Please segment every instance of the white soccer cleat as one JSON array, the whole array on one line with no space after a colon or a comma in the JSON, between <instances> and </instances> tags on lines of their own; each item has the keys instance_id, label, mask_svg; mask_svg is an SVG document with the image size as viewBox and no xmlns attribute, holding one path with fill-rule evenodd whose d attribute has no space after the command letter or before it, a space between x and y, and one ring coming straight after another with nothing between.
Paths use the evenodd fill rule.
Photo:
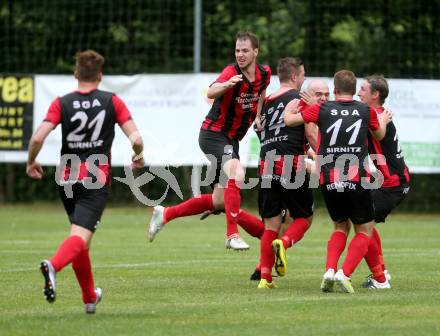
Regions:
<instances>
[{"instance_id":1,"label":"white soccer cleat","mask_svg":"<svg viewBox=\"0 0 440 336\"><path fill-rule=\"evenodd\" d=\"M47 301L50 303L54 302L56 298L56 274L55 270L53 266L49 260L43 260L40 264L40 270L44 278L45 284L43 292Z\"/></svg>"},{"instance_id":2,"label":"white soccer cleat","mask_svg":"<svg viewBox=\"0 0 440 336\"><path fill-rule=\"evenodd\" d=\"M164 226L164 211L165 207L159 205L154 207L151 219L149 225L148 234L148 238L150 242L152 242L157 234Z\"/></svg>"},{"instance_id":3,"label":"white soccer cleat","mask_svg":"<svg viewBox=\"0 0 440 336\"><path fill-rule=\"evenodd\" d=\"M386 278L386 279L389 283L391 280L392 279L390 274L388 270L384 270L384 274Z\"/></svg>"},{"instance_id":4,"label":"white soccer cleat","mask_svg":"<svg viewBox=\"0 0 440 336\"><path fill-rule=\"evenodd\" d=\"M370 289L389 289L392 287L387 279L383 283L379 282L373 278L371 277L368 282L368 286L364 287Z\"/></svg>"},{"instance_id":5,"label":"white soccer cleat","mask_svg":"<svg viewBox=\"0 0 440 336\"><path fill-rule=\"evenodd\" d=\"M373 274L370 274L366 279L366 280L362 285L363 288L371 288L371 281L373 278ZM384 272L383 272L387 282L390 283L391 281L391 276L388 270L384 270Z\"/></svg>"},{"instance_id":6,"label":"white soccer cleat","mask_svg":"<svg viewBox=\"0 0 440 336\"><path fill-rule=\"evenodd\" d=\"M100 288L95 288L96 299L94 303L89 303L85 304L85 312L88 314L93 314L96 312L96 308L97 304L101 301L102 297L102 289Z\"/></svg>"},{"instance_id":7,"label":"white soccer cleat","mask_svg":"<svg viewBox=\"0 0 440 336\"><path fill-rule=\"evenodd\" d=\"M346 276L345 275L342 269L340 269L335 275L334 279L336 284L342 292L349 293L351 294L354 293L354 290L351 283L351 278Z\"/></svg>"},{"instance_id":8,"label":"white soccer cleat","mask_svg":"<svg viewBox=\"0 0 440 336\"><path fill-rule=\"evenodd\" d=\"M238 236L232 236L226 240L225 245L226 249L241 250L248 250L250 247L245 241Z\"/></svg>"},{"instance_id":9,"label":"white soccer cleat","mask_svg":"<svg viewBox=\"0 0 440 336\"><path fill-rule=\"evenodd\" d=\"M335 278L334 280L335 274L335 270L331 268L324 273L323 279L321 283L321 290L324 292L334 292Z\"/></svg>"}]
</instances>

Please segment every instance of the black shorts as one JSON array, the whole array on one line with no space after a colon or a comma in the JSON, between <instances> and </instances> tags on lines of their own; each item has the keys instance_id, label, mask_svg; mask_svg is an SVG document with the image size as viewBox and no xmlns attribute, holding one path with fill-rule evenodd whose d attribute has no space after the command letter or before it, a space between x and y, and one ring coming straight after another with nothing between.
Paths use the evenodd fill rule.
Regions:
<instances>
[{"instance_id":1,"label":"black shorts","mask_svg":"<svg viewBox=\"0 0 440 336\"><path fill-rule=\"evenodd\" d=\"M328 211L331 218L334 222L342 222L350 219L353 224L363 224L372 221L374 217L373 203L372 201L371 190L364 189L358 184L350 184L355 186L355 189L346 188L341 191L334 189L328 189L327 185L321 185L321 188Z\"/></svg>"},{"instance_id":2,"label":"black shorts","mask_svg":"<svg viewBox=\"0 0 440 336\"><path fill-rule=\"evenodd\" d=\"M59 193L65 209L69 218L71 224L76 224L94 233L100 221L104 210L109 193L109 186L106 185L99 189L86 189L82 183L76 183L72 185L73 198L67 198L64 187L60 186L59 189Z\"/></svg>"},{"instance_id":3,"label":"black shorts","mask_svg":"<svg viewBox=\"0 0 440 336\"><path fill-rule=\"evenodd\" d=\"M286 189L280 181L280 177L277 175L270 175L272 178L270 188L263 188L261 182L261 176L260 179L259 193L258 197L259 213L262 218L271 218L280 214L282 210L288 208L291 218L306 218L313 215L313 195L312 190L308 188L309 182L309 178L307 174L304 184L296 189ZM265 175L265 179L269 177L269 175Z\"/></svg>"},{"instance_id":4,"label":"black shorts","mask_svg":"<svg viewBox=\"0 0 440 336\"><path fill-rule=\"evenodd\" d=\"M372 195L374 210L374 219L376 223L385 222L386 217L390 214L391 211L401 203L408 193L410 189L409 184L404 186L393 187L387 188L382 188L376 189L371 191Z\"/></svg>"},{"instance_id":5,"label":"black shorts","mask_svg":"<svg viewBox=\"0 0 440 336\"><path fill-rule=\"evenodd\" d=\"M224 186L227 184L227 178L222 168L226 162L232 159L239 159L239 144L238 140L230 140L225 134L208 130L201 129L199 135L199 145L204 154L206 155L211 164L207 174L207 179L212 187L219 183Z\"/></svg>"}]
</instances>

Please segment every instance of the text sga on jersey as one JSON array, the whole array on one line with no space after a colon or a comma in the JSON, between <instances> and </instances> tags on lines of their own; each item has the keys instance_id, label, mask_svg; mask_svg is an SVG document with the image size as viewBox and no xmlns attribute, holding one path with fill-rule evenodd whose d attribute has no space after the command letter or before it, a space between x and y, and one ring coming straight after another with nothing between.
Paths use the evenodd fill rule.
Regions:
<instances>
[{"instance_id":1,"label":"text sga on jersey","mask_svg":"<svg viewBox=\"0 0 440 336\"><path fill-rule=\"evenodd\" d=\"M86 100L81 101L81 102L77 100L73 101L73 107L74 109L78 109L82 108L83 109L87 109L92 108L98 106L102 106L98 99L96 97L93 101L93 102Z\"/></svg>"},{"instance_id":2,"label":"text sga on jersey","mask_svg":"<svg viewBox=\"0 0 440 336\"><path fill-rule=\"evenodd\" d=\"M330 114L333 116L335 116L339 114L343 116L353 115L360 116L359 113L357 109L352 110L354 111L345 110L347 109L341 110L335 109L331 109Z\"/></svg>"}]
</instances>

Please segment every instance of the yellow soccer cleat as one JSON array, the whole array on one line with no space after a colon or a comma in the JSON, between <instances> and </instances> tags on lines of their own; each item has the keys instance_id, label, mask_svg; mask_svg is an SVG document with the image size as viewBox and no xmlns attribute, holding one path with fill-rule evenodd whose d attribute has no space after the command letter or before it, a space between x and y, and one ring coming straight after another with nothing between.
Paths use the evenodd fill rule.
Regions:
<instances>
[{"instance_id":1,"label":"yellow soccer cleat","mask_svg":"<svg viewBox=\"0 0 440 336\"><path fill-rule=\"evenodd\" d=\"M278 287L272 282L269 282L265 279L261 279L259 283L257 288L260 289L274 289Z\"/></svg>"},{"instance_id":2,"label":"yellow soccer cleat","mask_svg":"<svg viewBox=\"0 0 440 336\"><path fill-rule=\"evenodd\" d=\"M275 255L275 269L278 275L281 277L285 275L287 266L286 255L286 251L283 244L283 240L277 239L272 242L272 248Z\"/></svg>"}]
</instances>

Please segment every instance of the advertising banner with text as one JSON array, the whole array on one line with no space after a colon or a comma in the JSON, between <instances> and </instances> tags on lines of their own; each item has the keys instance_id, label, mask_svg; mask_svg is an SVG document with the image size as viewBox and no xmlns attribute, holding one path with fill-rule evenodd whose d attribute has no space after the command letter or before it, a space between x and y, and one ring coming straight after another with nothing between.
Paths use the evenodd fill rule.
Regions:
<instances>
[{"instance_id":1,"label":"advertising banner with text","mask_svg":"<svg viewBox=\"0 0 440 336\"><path fill-rule=\"evenodd\" d=\"M212 101L206 98L207 87L216 79L217 74L193 74L171 75L158 74L153 75L119 76L105 76L100 89L114 92L125 101L139 129L145 144L145 158L148 165L155 166L205 165L208 161L199 148L198 136L201 123L211 107ZM385 103L393 112L401 146L407 163L412 172L429 173L440 172L440 102L437 98L440 87L440 81L424 80L389 79L390 95ZM76 82L72 76L45 75L27 76L4 75L0 76L0 162L26 162L26 150L30 136L32 124L34 131L44 118L51 102L58 96L64 95L76 89ZM49 136L38 158L40 162L46 165L56 165L59 161L59 153L61 145L61 130L58 126ZM244 165L255 167L258 161L259 141L251 128L240 144L240 157ZM112 151L112 164L116 166L129 165L131 158L130 144L117 126L116 135ZM279 87L278 78L274 76L267 91L269 95ZM332 93L333 87L331 78L325 78ZM303 89L307 88L308 80L303 84Z\"/></svg>"},{"instance_id":2,"label":"advertising banner with text","mask_svg":"<svg viewBox=\"0 0 440 336\"><path fill-rule=\"evenodd\" d=\"M23 151L27 149L33 128L33 99L34 95L33 86L33 77L28 75L0 74L0 151Z\"/></svg>"}]
</instances>

